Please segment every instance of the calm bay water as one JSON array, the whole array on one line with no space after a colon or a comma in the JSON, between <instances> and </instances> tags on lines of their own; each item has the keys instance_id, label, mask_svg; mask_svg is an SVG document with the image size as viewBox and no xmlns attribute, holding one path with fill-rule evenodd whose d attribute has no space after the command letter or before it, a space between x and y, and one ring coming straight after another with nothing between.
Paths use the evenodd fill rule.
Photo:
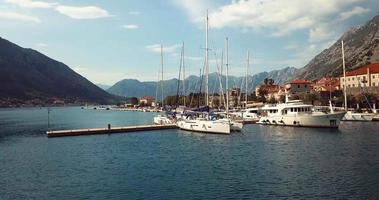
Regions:
<instances>
[{"instance_id":1,"label":"calm bay water","mask_svg":"<svg viewBox=\"0 0 379 200\"><path fill-rule=\"evenodd\" d=\"M0 109L0 199L216 199L254 199L267 198L271 199L288 198L325 199L379 199L379 123L343 123L339 130L260 126L256 125L247 125L242 133L235 133L229 136L200 134L176 130L165 130L152 132L54 138L46 138L45 133L47 126L47 109L34 108L21 109ZM74 106L73 108L53 108L51 112L51 128L56 129L63 129L105 127L109 122L114 126L141 124L151 124L154 113L83 110Z\"/></svg>"}]
</instances>

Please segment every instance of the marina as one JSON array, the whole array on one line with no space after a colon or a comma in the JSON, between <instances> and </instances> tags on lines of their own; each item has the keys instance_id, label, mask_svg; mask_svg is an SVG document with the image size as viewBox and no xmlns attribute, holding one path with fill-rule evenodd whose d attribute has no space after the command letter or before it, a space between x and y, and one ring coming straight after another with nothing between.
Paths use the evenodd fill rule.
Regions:
<instances>
[{"instance_id":1,"label":"marina","mask_svg":"<svg viewBox=\"0 0 379 200\"><path fill-rule=\"evenodd\" d=\"M0 20L2 25L0 36L0 200L37 199L154 199L195 199L379 199L379 64L379 1L308 1L237 1L121 1L49 2L45 0L6 0L0 3Z\"/></svg>"}]
</instances>

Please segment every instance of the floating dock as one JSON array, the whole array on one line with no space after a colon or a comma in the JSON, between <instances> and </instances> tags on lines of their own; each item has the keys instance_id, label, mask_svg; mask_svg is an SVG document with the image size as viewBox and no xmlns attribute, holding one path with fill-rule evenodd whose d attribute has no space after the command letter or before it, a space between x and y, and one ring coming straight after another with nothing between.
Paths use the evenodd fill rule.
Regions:
<instances>
[{"instance_id":1,"label":"floating dock","mask_svg":"<svg viewBox=\"0 0 379 200\"><path fill-rule=\"evenodd\" d=\"M47 131L47 137L55 137L74 136L87 135L106 134L119 133L134 132L147 131L160 130L171 129L175 129L178 127L174 124L172 125L143 125L135 126L119 127L115 127L111 128L110 126L107 128L101 128L85 129L67 130Z\"/></svg>"}]
</instances>

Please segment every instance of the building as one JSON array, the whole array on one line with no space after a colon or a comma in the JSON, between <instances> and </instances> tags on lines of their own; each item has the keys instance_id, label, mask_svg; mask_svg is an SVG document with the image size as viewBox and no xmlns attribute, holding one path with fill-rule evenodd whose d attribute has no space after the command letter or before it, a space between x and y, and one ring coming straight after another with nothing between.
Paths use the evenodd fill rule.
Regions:
<instances>
[{"instance_id":1,"label":"building","mask_svg":"<svg viewBox=\"0 0 379 200\"><path fill-rule=\"evenodd\" d=\"M325 77L318 80L314 83L313 87L312 87L314 91L319 92L333 92L337 90L340 90L340 80L339 78L329 77Z\"/></svg>"},{"instance_id":2,"label":"building","mask_svg":"<svg viewBox=\"0 0 379 200\"><path fill-rule=\"evenodd\" d=\"M261 94L264 90L265 96L264 96L267 100L272 99L279 100L280 98L280 96L285 96L285 87L279 85L273 84L263 84L258 86L257 85L255 93L257 97L263 96Z\"/></svg>"},{"instance_id":3,"label":"building","mask_svg":"<svg viewBox=\"0 0 379 200\"><path fill-rule=\"evenodd\" d=\"M261 94L260 93L264 91L265 93L270 94L274 93L279 91L281 86L280 85L272 84L273 85L267 84L261 84L263 85L258 85L255 90L255 93L257 97L261 96ZM266 98L268 97L266 96L265 96Z\"/></svg>"},{"instance_id":4,"label":"building","mask_svg":"<svg viewBox=\"0 0 379 200\"><path fill-rule=\"evenodd\" d=\"M139 104L150 105L154 102L155 98L151 97L152 96L144 96L146 97L141 97L139 100Z\"/></svg>"},{"instance_id":5,"label":"building","mask_svg":"<svg viewBox=\"0 0 379 200\"><path fill-rule=\"evenodd\" d=\"M306 80L294 80L286 84L285 88L290 95L296 95L310 93L310 92L312 89L312 83Z\"/></svg>"},{"instance_id":6,"label":"building","mask_svg":"<svg viewBox=\"0 0 379 200\"><path fill-rule=\"evenodd\" d=\"M343 76L340 77L340 87L342 88L346 85L347 93L352 94L360 93L361 88L365 89L367 91L372 92L376 94L379 94L379 63L375 63L350 71L346 72L346 79L345 81Z\"/></svg>"}]
</instances>

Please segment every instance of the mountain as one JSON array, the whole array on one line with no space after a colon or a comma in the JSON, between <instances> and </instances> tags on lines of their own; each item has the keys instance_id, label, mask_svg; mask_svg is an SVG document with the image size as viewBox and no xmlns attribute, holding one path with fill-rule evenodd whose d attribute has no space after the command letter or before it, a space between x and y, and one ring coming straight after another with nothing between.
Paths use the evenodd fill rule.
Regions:
<instances>
[{"instance_id":1,"label":"mountain","mask_svg":"<svg viewBox=\"0 0 379 200\"><path fill-rule=\"evenodd\" d=\"M369 64L379 62L379 15L378 15L364 25L359 27L355 27L346 32L329 48L323 51L315 57L305 66L298 71L295 77L301 79L306 79L311 80L318 79L324 76L338 76L342 74L342 61L341 40L345 41L344 42L346 69L348 71Z\"/></svg>"},{"instance_id":2,"label":"mountain","mask_svg":"<svg viewBox=\"0 0 379 200\"><path fill-rule=\"evenodd\" d=\"M0 103L10 99L24 101L36 100L41 102L45 102L49 99L57 99L72 102L89 102L106 103L116 98L114 96L101 89L71 69L66 65L50 58L32 49L23 48L0 37L0 99Z\"/></svg>"},{"instance_id":3,"label":"mountain","mask_svg":"<svg viewBox=\"0 0 379 200\"><path fill-rule=\"evenodd\" d=\"M101 84L99 83L95 85L99 86L98 87L104 90L106 90L110 88L111 86L105 84Z\"/></svg>"},{"instance_id":4,"label":"mountain","mask_svg":"<svg viewBox=\"0 0 379 200\"><path fill-rule=\"evenodd\" d=\"M157 95L158 99L162 98L161 97L161 90L160 83L157 85L157 82L150 81L146 82L142 82L134 79L125 79L118 82L107 90L109 93L122 96L134 97L151 96L155 97ZM248 81L249 91L253 91L256 85L262 83L265 78L271 78L275 80L275 82L282 84L290 80L293 76L296 73L297 69L292 67L287 67L280 70L276 70L269 72L264 72L253 75L248 77ZM194 92L199 92L200 84L200 77L192 75L185 80L187 94ZM177 91L178 83L178 79L171 79L163 81L164 91L164 96L176 95ZM220 87L217 73L211 73L209 76L209 93L219 93ZM241 77L229 76L229 87L241 87L245 87L245 77ZM222 80L225 84L225 76L223 76ZM158 85L158 94L155 93ZM204 90L204 85L202 86L203 90ZM180 90L183 88L180 86Z\"/></svg>"}]
</instances>

